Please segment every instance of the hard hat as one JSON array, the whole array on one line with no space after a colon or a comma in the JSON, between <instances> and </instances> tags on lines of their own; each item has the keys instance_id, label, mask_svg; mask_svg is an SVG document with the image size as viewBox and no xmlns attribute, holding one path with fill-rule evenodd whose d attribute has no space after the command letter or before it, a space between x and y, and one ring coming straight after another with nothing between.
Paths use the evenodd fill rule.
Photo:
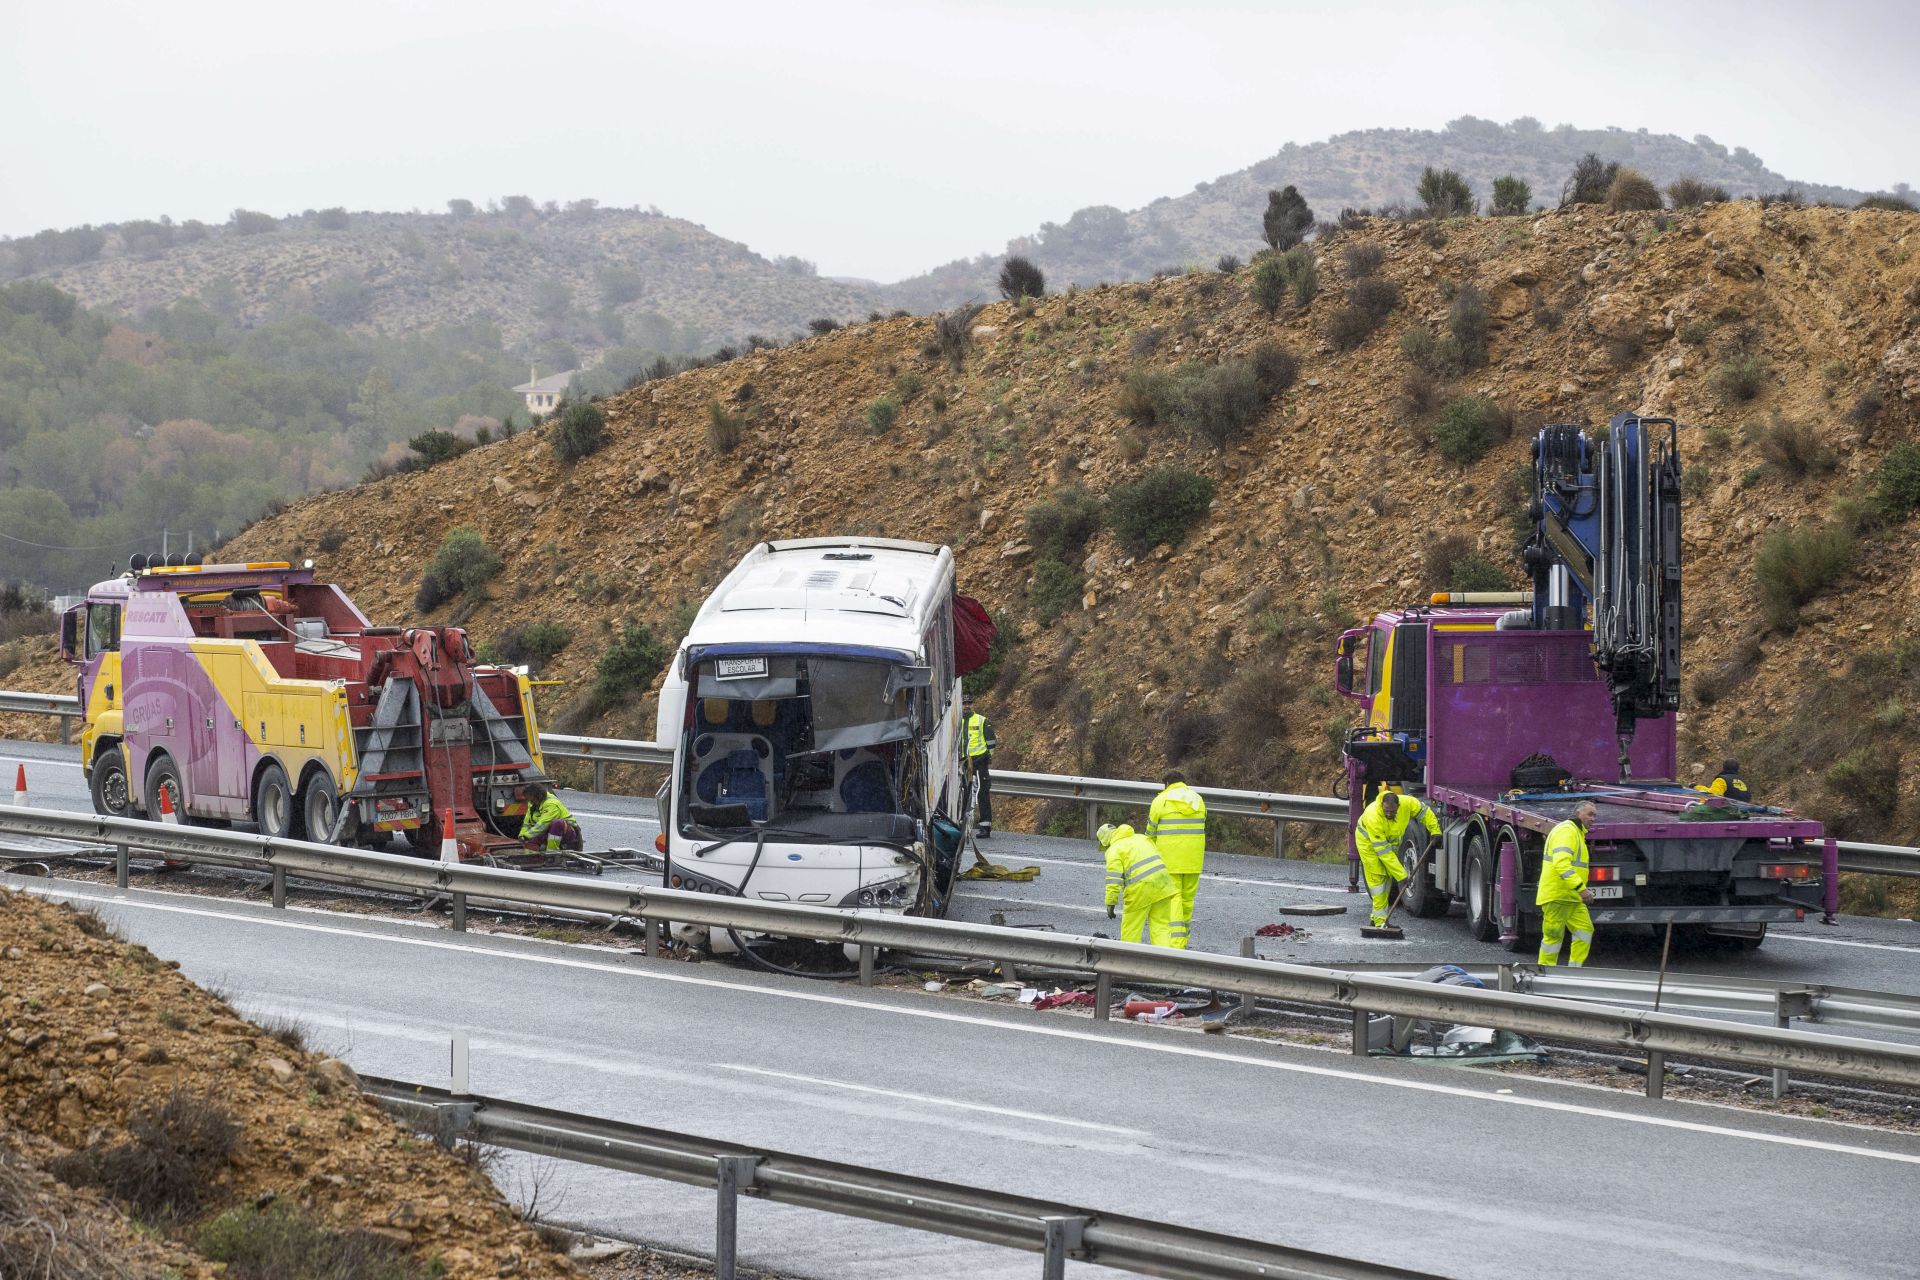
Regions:
<instances>
[{"instance_id":1,"label":"hard hat","mask_svg":"<svg viewBox=\"0 0 1920 1280\"><path fill-rule=\"evenodd\" d=\"M1100 847L1104 849L1110 845L1117 830L1114 824L1109 823L1101 825L1095 833L1095 837Z\"/></svg>"}]
</instances>

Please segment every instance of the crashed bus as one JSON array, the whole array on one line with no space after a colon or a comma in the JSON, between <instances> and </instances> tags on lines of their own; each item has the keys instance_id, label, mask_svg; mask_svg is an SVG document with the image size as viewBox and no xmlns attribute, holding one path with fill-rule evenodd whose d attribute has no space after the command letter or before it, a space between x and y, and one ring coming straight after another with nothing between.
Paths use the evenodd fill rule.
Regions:
<instances>
[{"instance_id":1,"label":"crashed bus","mask_svg":"<svg viewBox=\"0 0 1920 1280\"><path fill-rule=\"evenodd\" d=\"M953 555L947 547L892 539L815 538L761 543L748 553L704 602L665 676L659 702L658 740L673 747L672 773L660 793L665 885L674 888L772 901L931 915L942 914L954 888L967 800L963 770L960 675L985 660L978 604L956 595ZM956 655L955 609L963 612L962 654ZM729 939L697 937L726 951Z\"/></svg>"}]
</instances>

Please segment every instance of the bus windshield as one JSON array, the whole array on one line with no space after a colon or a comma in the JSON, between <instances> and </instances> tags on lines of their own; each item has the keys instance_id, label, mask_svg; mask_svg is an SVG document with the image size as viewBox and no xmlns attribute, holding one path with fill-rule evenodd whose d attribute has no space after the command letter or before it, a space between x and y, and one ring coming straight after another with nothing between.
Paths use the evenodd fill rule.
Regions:
<instances>
[{"instance_id":1,"label":"bus windshield","mask_svg":"<svg viewBox=\"0 0 1920 1280\"><path fill-rule=\"evenodd\" d=\"M766 823L780 828L780 839L857 840L912 840L912 824L893 821L908 814L906 766L915 756L910 746L925 714L925 670L883 661L812 655L722 656L698 663L693 674L683 771L679 783L683 832L741 830Z\"/></svg>"}]
</instances>

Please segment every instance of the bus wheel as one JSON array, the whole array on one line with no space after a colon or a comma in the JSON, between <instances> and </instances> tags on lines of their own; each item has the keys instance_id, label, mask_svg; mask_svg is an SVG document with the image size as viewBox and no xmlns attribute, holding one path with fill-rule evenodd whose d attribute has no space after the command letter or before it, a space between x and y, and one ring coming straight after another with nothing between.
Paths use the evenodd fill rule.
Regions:
<instances>
[{"instance_id":1,"label":"bus wheel","mask_svg":"<svg viewBox=\"0 0 1920 1280\"><path fill-rule=\"evenodd\" d=\"M338 810L338 800L336 788L326 773L316 771L306 784L299 809L301 830L295 833L308 840L323 843L330 841Z\"/></svg>"},{"instance_id":2,"label":"bus wheel","mask_svg":"<svg viewBox=\"0 0 1920 1280\"><path fill-rule=\"evenodd\" d=\"M122 818L134 816L133 799L121 749L116 745L101 752L94 763L90 779L90 792L95 812L102 815Z\"/></svg>"},{"instance_id":3,"label":"bus wheel","mask_svg":"<svg viewBox=\"0 0 1920 1280\"><path fill-rule=\"evenodd\" d=\"M255 787L253 799L254 818L261 834L273 839L287 839L293 837L296 820L295 798L284 768L276 762L269 762L263 769Z\"/></svg>"}]
</instances>

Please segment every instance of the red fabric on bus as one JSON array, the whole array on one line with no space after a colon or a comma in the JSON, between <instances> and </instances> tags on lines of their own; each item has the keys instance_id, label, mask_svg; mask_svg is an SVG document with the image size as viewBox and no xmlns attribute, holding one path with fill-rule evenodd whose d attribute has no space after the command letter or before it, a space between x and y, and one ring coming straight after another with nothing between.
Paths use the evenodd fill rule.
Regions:
<instances>
[{"instance_id":1,"label":"red fabric on bus","mask_svg":"<svg viewBox=\"0 0 1920 1280\"><path fill-rule=\"evenodd\" d=\"M956 669L959 675L970 674L985 666L989 659L997 629L986 608L975 599L956 592L954 596L954 634Z\"/></svg>"}]
</instances>

